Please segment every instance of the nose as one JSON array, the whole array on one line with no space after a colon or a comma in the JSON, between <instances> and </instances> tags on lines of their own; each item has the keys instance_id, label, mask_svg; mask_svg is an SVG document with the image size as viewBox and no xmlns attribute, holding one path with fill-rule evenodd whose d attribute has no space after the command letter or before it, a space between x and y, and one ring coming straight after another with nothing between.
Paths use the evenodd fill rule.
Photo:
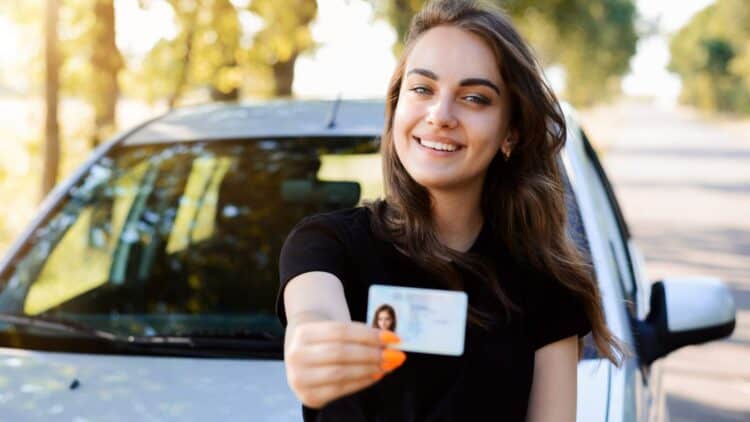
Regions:
<instances>
[{"instance_id":1,"label":"nose","mask_svg":"<svg viewBox=\"0 0 750 422\"><path fill-rule=\"evenodd\" d=\"M438 98L428 109L427 118L426 120L428 124L436 126L439 128L446 128L451 129L457 126L457 120L453 113L452 106L452 102L447 98Z\"/></svg>"}]
</instances>

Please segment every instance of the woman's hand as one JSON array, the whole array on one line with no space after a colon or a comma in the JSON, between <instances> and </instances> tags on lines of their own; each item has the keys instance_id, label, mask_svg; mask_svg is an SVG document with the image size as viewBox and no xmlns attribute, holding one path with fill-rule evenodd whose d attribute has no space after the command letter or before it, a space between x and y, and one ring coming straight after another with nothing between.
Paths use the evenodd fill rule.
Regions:
<instances>
[{"instance_id":1,"label":"woman's hand","mask_svg":"<svg viewBox=\"0 0 750 422\"><path fill-rule=\"evenodd\" d=\"M385 372L389 372L401 365L407 357L403 352L385 347L389 344L400 342L396 335L390 331L376 329L360 322L346 322L330 321L311 321L297 325L292 331L285 347L285 363L288 382L292 390L304 405L311 408L321 408L329 402L367 387L378 381Z\"/></svg>"}]
</instances>

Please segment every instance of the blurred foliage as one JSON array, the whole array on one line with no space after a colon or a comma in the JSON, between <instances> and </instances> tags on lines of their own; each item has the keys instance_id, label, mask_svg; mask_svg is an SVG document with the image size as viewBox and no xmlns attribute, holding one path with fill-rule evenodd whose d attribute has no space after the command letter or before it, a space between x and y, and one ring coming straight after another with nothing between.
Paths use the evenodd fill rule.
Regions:
<instances>
[{"instance_id":1,"label":"blurred foliage","mask_svg":"<svg viewBox=\"0 0 750 422\"><path fill-rule=\"evenodd\" d=\"M682 77L681 101L709 111L728 111L742 113L750 113L750 9L745 0L716 0L718 1L694 16L692 20L672 37L670 48L672 58L668 68Z\"/></svg>"},{"instance_id":2,"label":"blurred foliage","mask_svg":"<svg viewBox=\"0 0 750 422\"><path fill-rule=\"evenodd\" d=\"M309 28L310 24L317 14L317 2L313 0L252 0L250 4L250 10L262 19L265 25L255 36L253 45L249 53L250 60L256 67L269 66L273 77L273 94L277 96L291 96L294 73L294 65L297 58L301 53L311 50L316 46Z\"/></svg>"},{"instance_id":3,"label":"blurred foliage","mask_svg":"<svg viewBox=\"0 0 750 422\"><path fill-rule=\"evenodd\" d=\"M317 14L317 4L315 0L254 0L244 7L236 6L228 0L167 0L175 13L179 32L173 40L160 40L146 57L136 81L149 81L142 86L147 98L152 101L167 97L170 106L175 106L185 91L208 88L212 100L237 100L243 87L246 94L262 97L291 95L294 65L298 55L315 46L308 26ZM263 27L250 37L252 42L244 46L242 40L249 34L244 34L239 18L242 13L253 15L263 21Z\"/></svg>"},{"instance_id":4,"label":"blurred foliage","mask_svg":"<svg viewBox=\"0 0 750 422\"><path fill-rule=\"evenodd\" d=\"M28 54L18 58L17 66L25 70L26 84L36 87L42 87L44 78L44 25L44 0L30 0L21 2L0 1L0 15L5 17L15 24L24 40L35 40L24 44L24 50ZM61 16L61 21L65 17Z\"/></svg>"},{"instance_id":5,"label":"blurred foliage","mask_svg":"<svg viewBox=\"0 0 750 422\"><path fill-rule=\"evenodd\" d=\"M123 57L114 41L115 28L113 0L79 0L74 2L62 2L60 27L62 56L61 85L64 95L82 96L95 108L91 139L94 145L115 131L116 99L121 91L153 102L164 100L171 106L186 102L185 98L195 96L217 100L236 100L242 96L267 97L291 95L296 58L317 48L309 28L319 9L315 0L137 0L142 10L167 5L173 12L176 36L160 39L144 57ZM618 93L620 78L627 70L630 57L634 54L637 37L634 26L635 8L631 0L490 0L503 7L536 50L546 68L558 64L566 73L566 89L563 96L576 105L589 105ZM412 17L424 4L426 0L357 0L368 2L394 27L400 40L404 37ZM43 0L29 0L22 2L2 2L0 12L21 26L36 27L43 10ZM41 52L30 64L30 76L41 84ZM393 48L397 55L402 48L401 40ZM749 63L735 65L748 69Z\"/></svg>"},{"instance_id":6,"label":"blurred foliage","mask_svg":"<svg viewBox=\"0 0 750 422\"><path fill-rule=\"evenodd\" d=\"M60 1L59 22L60 86L61 94L65 96L79 97L87 101L95 111L90 126L90 137L92 145L96 145L103 139L113 134L116 129L116 101L119 90L117 84L118 74L125 64L115 42L115 29L113 0L78 0L74 2ZM40 16L44 16L45 2L41 0L30 0L21 2L11 2L0 4L0 13L6 15L26 34L39 34L42 29ZM44 58L41 37L35 36L39 40L37 46L32 42L27 46L34 51L28 63L24 63L31 86L43 86Z\"/></svg>"},{"instance_id":7,"label":"blurred foliage","mask_svg":"<svg viewBox=\"0 0 750 422\"><path fill-rule=\"evenodd\" d=\"M560 65L566 71L566 86L563 96L574 105L586 106L609 98L619 93L620 79L628 71L630 58L634 55L637 39L635 27L636 11L633 0L495 0L510 16L517 27L536 50L544 66ZM396 30L399 40L393 51L397 54L403 49L402 43L412 17L425 4L426 0L367 0L375 6L380 16L386 18Z\"/></svg>"},{"instance_id":8,"label":"blurred foliage","mask_svg":"<svg viewBox=\"0 0 750 422\"><path fill-rule=\"evenodd\" d=\"M176 38L159 40L144 58L128 60L122 56L115 43L114 0L78 0L74 2L61 2L60 20L61 88L64 95L81 97L90 102L95 111L91 138L94 145L114 132L116 99L120 92L119 81L123 82L126 92L153 102L164 99L173 107L186 95L205 90L212 100L237 100L242 94L259 97L284 96L291 95L296 60L299 55L312 50L315 46L309 26L317 14L317 2L313 0L251 0L246 2L225 0L139 0L140 7L145 10L157 3L166 3L173 11L178 32ZM30 33L38 34L45 3L41 0L30 0L22 2L1 2L0 12L21 27L31 29ZM32 86L41 86L43 64L41 47L29 64ZM262 26L251 34L241 23L242 16L260 21Z\"/></svg>"},{"instance_id":9,"label":"blurred foliage","mask_svg":"<svg viewBox=\"0 0 750 422\"><path fill-rule=\"evenodd\" d=\"M167 98L170 108L176 105L187 90L198 87L204 87L208 89L212 98L218 100L236 100L239 96L239 88L240 84L238 54L240 35L240 26L237 11L228 0L166 0L173 9L179 33L172 39L162 39L153 47L144 60L136 78L138 85L142 87L147 99L151 101Z\"/></svg>"}]
</instances>

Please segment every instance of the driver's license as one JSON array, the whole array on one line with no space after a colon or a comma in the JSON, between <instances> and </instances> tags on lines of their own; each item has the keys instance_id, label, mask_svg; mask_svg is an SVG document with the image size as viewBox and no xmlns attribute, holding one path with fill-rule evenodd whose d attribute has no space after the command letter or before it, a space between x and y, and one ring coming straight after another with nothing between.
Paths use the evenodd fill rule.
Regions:
<instances>
[{"instance_id":1,"label":"driver's license","mask_svg":"<svg viewBox=\"0 0 750 422\"><path fill-rule=\"evenodd\" d=\"M467 293L459 291L417 288L375 284L370 286L368 298L367 323L370 326L394 331L401 339L400 343L389 346L403 351L458 356L463 355L468 302Z\"/></svg>"}]
</instances>

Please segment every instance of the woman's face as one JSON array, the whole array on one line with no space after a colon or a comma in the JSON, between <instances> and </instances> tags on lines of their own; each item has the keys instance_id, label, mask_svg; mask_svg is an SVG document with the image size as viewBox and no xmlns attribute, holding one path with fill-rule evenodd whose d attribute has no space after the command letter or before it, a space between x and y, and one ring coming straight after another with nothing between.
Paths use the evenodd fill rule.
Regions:
<instances>
[{"instance_id":1,"label":"woman's face","mask_svg":"<svg viewBox=\"0 0 750 422\"><path fill-rule=\"evenodd\" d=\"M391 330L393 325L393 319L390 314L387 310L381 310L377 316L377 322L378 328L383 329Z\"/></svg>"},{"instance_id":2,"label":"woman's face","mask_svg":"<svg viewBox=\"0 0 750 422\"><path fill-rule=\"evenodd\" d=\"M396 152L402 164L415 181L428 189L447 190L481 186L488 166L506 139L509 113L508 96L492 51L480 37L456 27L440 26L426 31L417 41L407 58L397 106L394 114L393 131Z\"/></svg>"}]
</instances>

